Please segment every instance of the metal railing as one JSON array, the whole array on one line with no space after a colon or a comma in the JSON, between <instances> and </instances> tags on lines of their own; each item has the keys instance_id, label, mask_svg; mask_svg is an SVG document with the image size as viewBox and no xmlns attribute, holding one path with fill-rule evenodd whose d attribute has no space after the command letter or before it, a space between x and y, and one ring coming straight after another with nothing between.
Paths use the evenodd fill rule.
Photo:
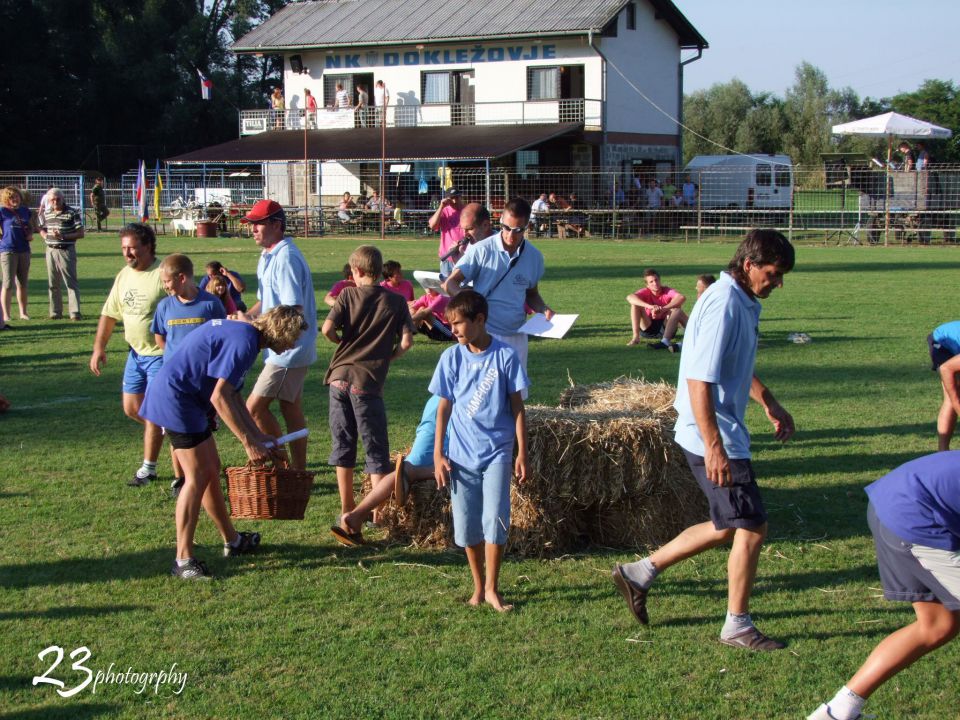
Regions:
<instances>
[{"instance_id":1,"label":"metal railing","mask_svg":"<svg viewBox=\"0 0 960 720\"><path fill-rule=\"evenodd\" d=\"M568 123L582 123L586 130L600 130L602 122L602 104L600 100L580 99L561 99L557 100L462 103L439 103L391 105L386 107L387 128L474 125L518 125ZM360 127L380 127L384 108L367 107L357 110L350 108L321 108L316 111L301 109L271 110L241 110L239 120L239 132L241 136L276 130L337 129Z\"/></svg>"}]
</instances>

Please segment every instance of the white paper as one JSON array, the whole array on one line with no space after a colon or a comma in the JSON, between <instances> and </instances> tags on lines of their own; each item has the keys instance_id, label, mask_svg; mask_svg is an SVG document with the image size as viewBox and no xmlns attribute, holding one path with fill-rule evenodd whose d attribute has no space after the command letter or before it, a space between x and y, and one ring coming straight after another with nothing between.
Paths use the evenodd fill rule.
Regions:
<instances>
[{"instance_id":1,"label":"white paper","mask_svg":"<svg viewBox=\"0 0 960 720\"><path fill-rule=\"evenodd\" d=\"M441 286L440 273L420 270L415 270L413 274L414 278L421 286L426 291L432 289L436 290L440 294L446 295Z\"/></svg>"},{"instance_id":2,"label":"white paper","mask_svg":"<svg viewBox=\"0 0 960 720\"><path fill-rule=\"evenodd\" d=\"M578 314L555 314L551 320L547 320L544 314L538 313L530 317L524 325L519 328L518 332L530 335L547 338L560 339L564 337L578 318Z\"/></svg>"}]
</instances>

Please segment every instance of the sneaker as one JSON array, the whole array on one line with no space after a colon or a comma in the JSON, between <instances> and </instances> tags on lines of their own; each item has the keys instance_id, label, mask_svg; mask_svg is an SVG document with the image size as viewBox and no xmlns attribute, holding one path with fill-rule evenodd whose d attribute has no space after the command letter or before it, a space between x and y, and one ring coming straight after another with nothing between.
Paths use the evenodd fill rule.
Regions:
<instances>
[{"instance_id":1,"label":"sneaker","mask_svg":"<svg viewBox=\"0 0 960 720\"><path fill-rule=\"evenodd\" d=\"M183 486L185 482L185 478L176 478L171 482L170 489L170 494L173 499L177 499Z\"/></svg>"},{"instance_id":2,"label":"sneaker","mask_svg":"<svg viewBox=\"0 0 960 720\"><path fill-rule=\"evenodd\" d=\"M655 350L660 350L669 349L670 347L669 345L659 341L648 343L648 348Z\"/></svg>"},{"instance_id":3,"label":"sneaker","mask_svg":"<svg viewBox=\"0 0 960 720\"><path fill-rule=\"evenodd\" d=\"M223 550L224 557L231 557L250 553L255 551L259 545L261 540L261 535L256 532L239 532L240 542L238 546L233 546L229 543L224 543Z\"/></svg>"},{"instance_id":4,"label":"sneaker","mask_svg":"<svg viewBox=\"0 0 960 720\"><path fill-rule=\"evenodd\" d=\"M781 642L768 637L753 626L748 629L735 636L728 638L719 637L719 641L723 644L738 648L747 649L753 651L761 651L765 652L783 649L787 646Z\"/></svg>"},{"instance_id":5,"label":"sneaker","mask_svg":"<svg viewBox=\"0 0 960 720\"><path fill-rule=\"evenodd\" d=\"M152 481L157 481L157 474L149 474L145 476L141 476L138 471L127 484L128 486L135 487L140 487L147 486Z\"/></svg>"},{"instance_id":6,"label":"sneaker","mask_svg":"<svg viewBox=\"0 0 960 720\"><path fill-rule=\"evenodd\" d=\"M212 579L212 575L203 561L191 558L187 564L181 567L175 560L171 571L171 575L186 580L208 580Z\"/></svg>"},{"instance_id":7,"label":"sneaker","mask_svg":"<svg viewBox=\"0 0 960 720\"><path fill-rule=\"evenodd\" d=\"M682 343L676 342L672 342L668 348L671 353L680 353L682 349Z\"/></svg>"},{"instance_id":8,"label":"sneaker","mask_svg":"<svg viewBox=\"0 0 960 720\"><path fill-rule=\"evenodd\" d=\"M824 703L818 707L815 711L808 716L806 720L837 720L836 716L832 714L828 704ZM859 718L863 716L859 715L856 717Z\"/></svg>"},{"instance_id":9,"label":"sneaker","mask_svg":"<svg viewBox=\"0 0 960 720\"><path fill-rule=\"evenodd\" d=\"M81 314L75 314L70 316L70 320L75 322L82 321L82 318L83 319Z\"/></svg>"},{"instance_id":10,"label":"sneaker","mask_svg":"<svg viewBox=\"0 0 960 720\"><path fill-rule=\"evenodd\" d=\"M62 320L63 318L62 314L51 314L49 317L50 320Z\"/></svg>"}]
</instances>

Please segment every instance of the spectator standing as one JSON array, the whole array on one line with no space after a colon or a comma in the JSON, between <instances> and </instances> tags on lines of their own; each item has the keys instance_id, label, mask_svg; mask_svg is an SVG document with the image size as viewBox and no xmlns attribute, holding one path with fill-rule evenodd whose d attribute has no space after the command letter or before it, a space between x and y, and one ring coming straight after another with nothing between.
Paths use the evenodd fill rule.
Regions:
<instances>
[{"instance_id":1,"label":"spectator standing","mask_svg":"<svg viewBox=\"0 0 960 720\"><path fill-rule=\"evenodd\" d=\"M23 196L18 188L10 186L0 191L0 272L2 272L2 290L0 290L0 309L2 309L2 324L0 330L10 330L12 292L15 285L21 320L29 320L27 291L31 256L30 249L33 233L30 210L23 205Z\"/></svg>"},{"instance_id":2,"label":"spectator standing","mask_svg":"<svg viewBox=\"0 0 960 720\"><path fill-rule=\"evenodd\" d=\"M698 187L696 183L694 183L690 175L687 175L681 189L684 203L688 207L695 207L697 203Z\"/></svg>"},{"instance_id":3,"label":"spectator standing","mask_svg":"<svg viewBox=\"0 0 960 720\"><path fill-rule=\"evenodd\" d=\"M99 232L106 229L106 219L109 214L109 210L107 206L105 193L102 176L95 179L94 185L90 192L90 201L95 213L97 225L97 231Z\"/></svg>"},{"instance_id":4,"label":"spectator standing","mask_svg":"<svg viewBox=\"0 0 960 720\"><path fill-rule=\"evenodd\" d=\"M367 128L368 120L369 96L365 85L357 84L357 104L355 108L358 126Z\"/></svg>"},{"instance_id":5,"label":"spectator standing","mask_svg":"<svg viewBox=\"0 0 960 720\"><path fill-rule=\"evenodd\" d=\"M306 123L307 128L312 129L316 129L317 125L317 102L310 89L304 89L305 101Z\"/></svg>"},{"instance_id":6,"label":"spectator standing","mask_svg":"<svg viewBox=\"0 0 960 720\"><path fill-rule=\"evenodd\" d=\"M378 127L386 120L386 115L387 109L390 103L390 95L389 91L386 87L383 80L377 80L375 84L374 91L375 110L376 116L374 125Z\"/></svg>"},{"instance_id":7,"label":"spectator standing","mask_svg":"<svg viewBox=\"0 0 960 720\"><path fill-rule=\"evenodd\" d=\"M335 109L344 110L351 108L351 103L349 93L344 88L343 83L336 83L335 88Z\"/></svg>"},{"instance_id":8,"label":"spectator standing","mask_svg":"<svg viewBox=\"0 0 960 720\"><path fill-rule=\"evenodd\" d=\"M160 427L139 415L145 392L163 364L162 349L156 342L151 326L157 305L166 295L162 282L159 262L156 257L156 237L152 228L145 224L131 223L120 229L121 247L127 266L118 273L101 313L89 365L91 372L99 378L102 366L107 362L106 349L117 322L123 323L125 341L129 347L122 382L122 403L125 414L133 420L144 425L143 445L144 453L143 463L127 484L138 488L157 479L156 466L162 440Z\"/></svg>"},{"instance_id":9,"label":"spectator standing","mask_svg":"<svg viewBox=\"0 0 960 720\"><path fill-rule=\"evenodd\" d=\"M60 189L56 188L50 191L52 209L41 214L38 219L41 234L45 241L49 304L49 317L54 320L63 318L62 285L66 284L68 295L68 308L71 321L82 320L77 266L76 241L84 237L84 230L79 212L66 205L64 195Z\"/></svg>"},{"instance_id":10,"label":"spectator standing","mask_svg":"<svg viewBox=\"0 0 960 720\"><path fill-rule=\"evenodd\" d=\"M285 126L285 99L281 87L275 87L270 98L270 102L274 118L274 125L275 129L283 129Z\"/></svg>"},{"instance_id":11,"label":"spectator standing","mask_svg":"<svg viewBox=\"0 0 960 720\"><path fill-rule=\"evenodd\" d=\"M444 276L449 276L461 255L458 248L463 238L463 233L460 227L461 201L459 191L455 188L450 188L434 213L428 220L428 226L431 231L440 231L440 242L438 253L440 260L440 273Z\"/></svg>"},{"instance_id":12,"label":"spectator standing","mask_svg":"<svg viewBox=\"0 0 960 720\"><path fill-rule=\"evenodd\" d=\"M293 306L302 312L307 325L293 347L281 353L269 348L265 352L264 367L247 400L247 408L261 430L265 433L277 437L283 434L279 423L269 407L276 398L288 433L307 427L302 408L303 389L309 367L316 359L317 316L311 272L303 254L286 233L285 212L278 202L264 199L256 202L250 211L240 222L251 224L254 241L262 250L257 269L258 285L258 302L245 313L237 315L242 320L254 319L280 305ZM291 467L302 470L306 467L307 437L290 443Z\"/></svg>"}]
</instances>

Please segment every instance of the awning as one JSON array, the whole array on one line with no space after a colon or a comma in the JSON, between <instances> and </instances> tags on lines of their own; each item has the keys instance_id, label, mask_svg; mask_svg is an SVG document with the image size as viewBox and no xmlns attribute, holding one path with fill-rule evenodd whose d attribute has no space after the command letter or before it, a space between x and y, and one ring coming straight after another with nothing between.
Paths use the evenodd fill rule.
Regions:
<instances>
[{"instance_id":1,"label":"awning","mask_svg":"<svg viewBox=\"0 0 960 720\"><path fill-rule=\"evenodd\" d=\"M542 125L454 126L403 128L388 128L386 134L386 160L483 160L501 157L566 134L583 130L579 122ZM292 130L269 131L201 149L167 159L168 163L249 163L275 161L295 161L304 159L304 131ZM358 161L379 161L381 157L381 130L376 128L306 130L306 156L313 160Z\"/></svg>"}]
</instances>

